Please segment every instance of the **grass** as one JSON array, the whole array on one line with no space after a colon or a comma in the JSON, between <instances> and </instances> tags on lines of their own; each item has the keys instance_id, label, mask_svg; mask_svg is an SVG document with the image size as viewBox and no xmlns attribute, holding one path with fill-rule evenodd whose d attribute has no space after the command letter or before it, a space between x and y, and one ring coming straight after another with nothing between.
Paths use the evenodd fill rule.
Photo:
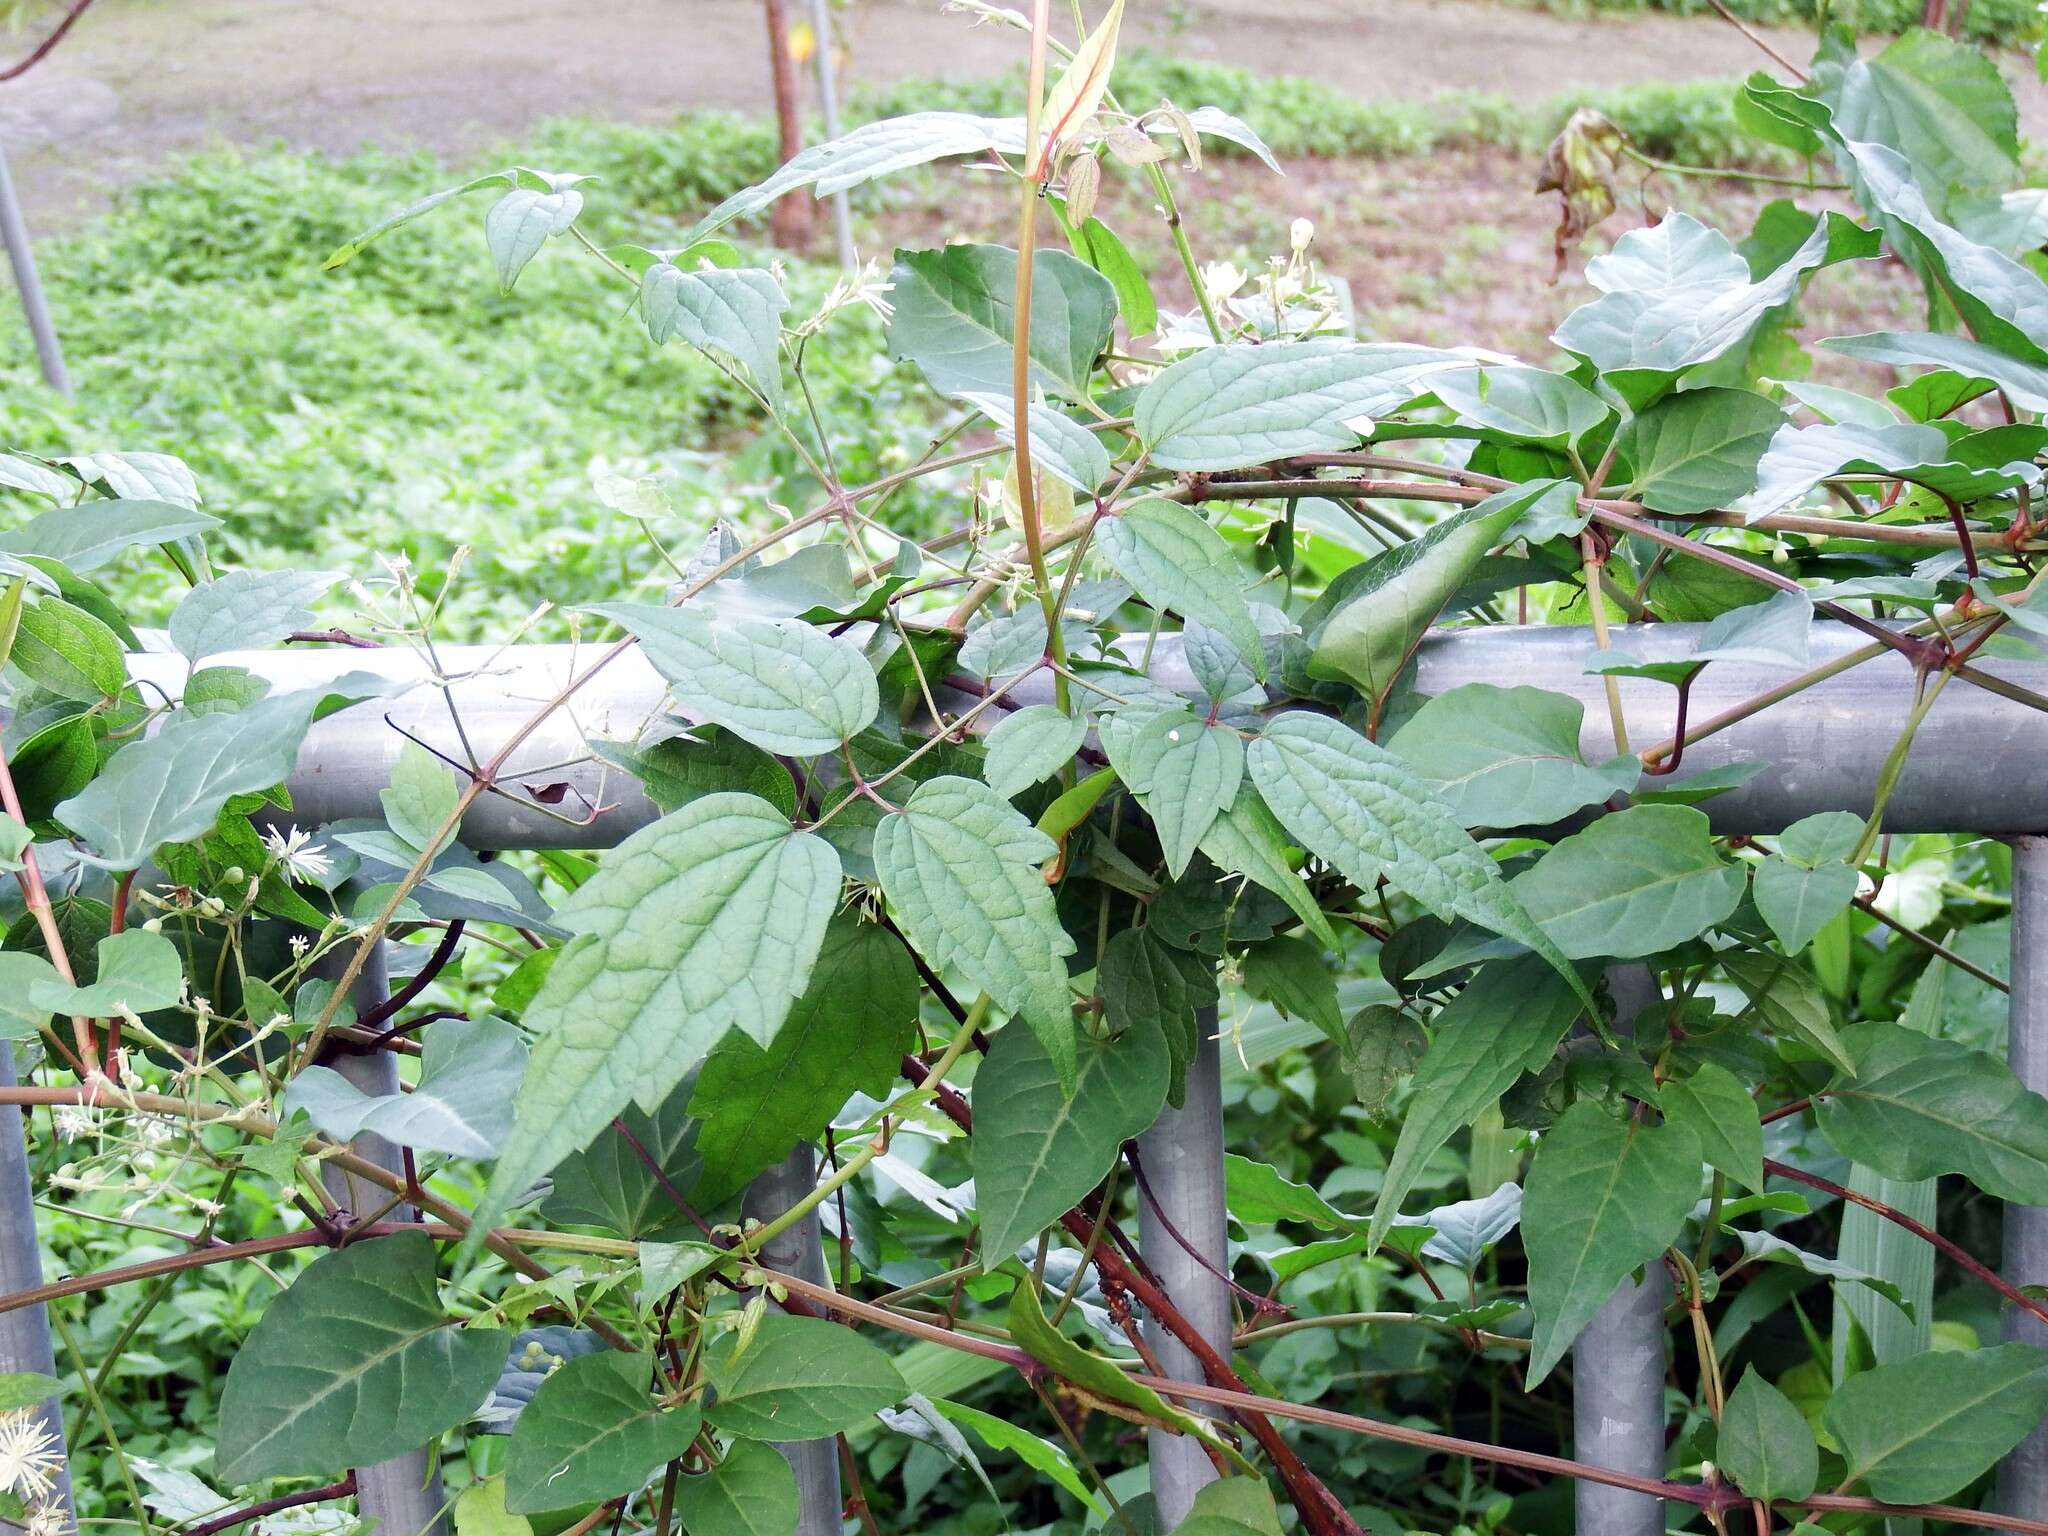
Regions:
<instances>
[{"instance_id":1,"label":"grass","mask_svg":"<svg viewBox=\"0 0 2048 1536\"><path fill-rule=\"evenodd\" d=\"M1823 10L1833 23L1849 26L1860 34L1898 34L1921 24L1922 0L1725 0L1730 11L1745 20L1766 24L1813 27ZM1953 7L1963 12L1960 33L1964 40L1992 46L2020 46L2039 39L2042 20L2033 0L1973 0L1966 6ZM1712 0L1527 0L1531 7L1566 16L1656 11L1686 16L1713 15Z\"/></svg>"}]
</instances>

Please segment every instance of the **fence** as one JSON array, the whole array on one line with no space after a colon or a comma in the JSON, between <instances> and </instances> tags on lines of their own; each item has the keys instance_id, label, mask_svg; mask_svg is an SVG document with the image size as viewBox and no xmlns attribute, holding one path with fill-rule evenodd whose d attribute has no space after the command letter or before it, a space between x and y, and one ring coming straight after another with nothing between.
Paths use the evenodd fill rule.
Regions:
<instances>
[{"instance_id":1,"label":"fence","mask_svg":"<svg viewBox=\"0 0 2048 1536\"><path fill-rule=\"evenodd\" d=\"M1886 809L1889 830L2009 835L2014 841L2011 1062L2028 1086L2048 1092L2048 991L2036 983L2048 934L2048 835L2048 809L2026 769L2048 757L2048 716L1972 686L1943 692L1923 725ZM1891 651L1819 681L1792 705L1749 715L1687 749L1676 777L1744 761L1771 768L1702 804L1719 833L1767 835L1819 810L1870 812L1881 767L1912 707L1909 664ZM333 716L313 728L290 786L300 825L376 815L404 736L372 724L374 712L453 756L462 750L450 715L458 712L470 745L487 756L559 691L579 659L572 646L442 649L443 680ZM663 681L633 652L529 737L501 779L514 793L480 798L465 824L463 841L476 849L608 847L658 814L637 785L587 758L586 735L630 735L663 701ZM1219 1055L1212 1040L1191 1071L1185 1106L1146 1132L1141 1248L1183 1309L1227 1358L1230 1351L1230 1301L1215 1273L1226 1269ZM1574 1349L1579 1458L1614 1471L1656 1475L1664 1468L1662 1290L1654 1269L1640 1286L1625 1283ZM1585 750L1605 756L1608 723L1602 679L1583 673L1590 636L1580 629L1485 628L1435 634L1418 656L1418 686L1432 695L1469 682L1518 683L1572 696L1586 703ZM213 662L246 666L280 687L297 689L363 670L424 684L435 682L419 654L393 649L231 654ZM11 1125L0 1124L0 1291L36 1284L40 1276L25 1160ZM362 1505L388 1536L433 1530L441 1499L421 1456L359 1473ZM1652 1536L1666 1528L1662 1504L1643 1494L1582 1481L1578 1490L1578 1536ZM831 1440L787 1446L804 1497L800 1536L834 1536L840 1529L838 1464ZM2000 1503L2005 1512L2048 1521L2048 1428L2037 1429L2000 1467ZM1163 1524L1176 1523L1211 1469L1183 1443L1161 1435L1152 1444L1152 1481ZM1718 662L1691 689L1691 719L1706 722L1786 680L1784 672ZM2009 1207L2005 1224L2005 1275L2017 1285L2048 1284L2048 1209ZM0 1315L0 1370L49 1369L50 1343L41 1307ZM1654 742L1672 733L1673 690L1633 678L1619 684L1630 738ZM747 1213L762 1218L786 1210L812 1188L816 1169L805 1148L749 1190ZM1616 630L1615 645L1649 660L1688 656L1699 626L1671 624ZM568 787L556 804L606 807L581 826L535 811L515 798L522 782ZM785 1233L778 1267L823 1275L815 1224ZM1866 643L1866 637L1825 622L1814 626L1812 663L1821 670ZM134 674L175 692L183 678L179 657L136 656ZM1157 681L1192 692L1194 684L1175 646L1162 642L1151 669ZM2048 692L2048 664L1997 663L1999 676ZM1193 1358L1177 1346L1159 1351L1173 1379L1200 1381ZM2030 1337L2041 1325L2014 1315L2007 1328ZM1617 996L1643 983L1618 966ZM11 1066L0 1045L0 1081Z\"/></svg>"}]
</instances>

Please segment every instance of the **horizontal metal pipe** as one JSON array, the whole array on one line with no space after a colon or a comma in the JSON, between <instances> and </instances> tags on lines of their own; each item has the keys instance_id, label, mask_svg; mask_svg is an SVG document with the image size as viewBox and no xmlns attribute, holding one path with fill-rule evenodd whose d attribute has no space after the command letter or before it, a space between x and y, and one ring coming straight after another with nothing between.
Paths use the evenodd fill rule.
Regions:
<instances>
[{"instance_id":1,"label":"horizontal metal pipe","mask_svg":"<svg viewBox=\"0 0 2048 1536\"><path fill-rule=\"evenodd\" d=\"M404 737L379 715L454 758L463 752L449 714L454 706L475 749L486 754L527 721L594 654L588 646L445 647L440 654L454 681L432 687L425 659L410 649L235 652L209 662L243 666L283 688L311 687L359 670L421 683L400 697L364 703L315 725L290 784L298 819L308 825L376 814ZM1754 762L1769 766L1743 785L1702 803L1720 833L1769 834L1821 809L1869 812L1880 770L1913 705L1911 669L1903 657L1886 652L1688 748L1670 787L1699 772ZM609 846L654 818L656 811L632 779L584 758L584 734L630 739L661 706L665 685L636 650L617 659L527 741L511 762L506 786L549 786L552 817L504 795L482 797L465 825L464 840L476 848ZM2048 756L2048 714L1959 681L1944 690L1920 731L1886 814L1892 830L2010 834L2048 831L2048 807L2013 767ZM1417 684L1432 696L1469 683L1535 687L1568 695L1586 705L1580 748L1591 761L1614 755L1602 679L1582 670L1593 644L1583 628L1499 626L1436 632L1419 648ZM1788 669L1722 661L1706 668L1691 689L1690 719L1697 723L1789 680ZM1631 745L1641 749L1671 736L1676 693L1665 684L1627 677L1618 682ZM1701 626L1663 623L1614 629L1613 645L1644 660L1677 660L1691 653ZM1811 661L1820 665L1869 643L1848 626L1822 621L1812 625ZM1193 695L1197 690L1174 637L1162 637L1151 671L1157 681ZM132 657L133 672L175 693L185 668L176 656ZM1991 661L1984 668L2034 691L2048 692L2048 664ZM1025 703L1040 692L1027 684L1012 695Z\"/></svg>"}]
</instances>

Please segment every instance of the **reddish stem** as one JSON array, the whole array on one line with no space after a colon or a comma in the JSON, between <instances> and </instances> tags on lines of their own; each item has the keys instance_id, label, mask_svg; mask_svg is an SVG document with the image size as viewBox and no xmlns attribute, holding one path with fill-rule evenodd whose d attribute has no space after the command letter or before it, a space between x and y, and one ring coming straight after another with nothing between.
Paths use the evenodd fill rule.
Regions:
<instances>
[{"instance_id":1,"label":"reddish stem","mask_svg":"<svg viewBox=\"0 0 2048 1536\"><path fill-rule=\"evenodd\" d=\"M235 1512L209 1519L184 1529L180 1536L211 1536L268 1515L291 1509L350 1496L357 1492L356 1475L352 1472L337 1482L317 1488L280 1496L254 1504Z\"/></svg>"}]
</instances>

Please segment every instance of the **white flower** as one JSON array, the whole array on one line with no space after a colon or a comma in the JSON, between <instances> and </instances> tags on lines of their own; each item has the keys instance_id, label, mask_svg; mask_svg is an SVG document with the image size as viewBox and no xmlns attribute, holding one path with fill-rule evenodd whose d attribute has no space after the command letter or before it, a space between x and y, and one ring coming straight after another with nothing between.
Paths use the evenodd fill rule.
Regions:
<instances>
[{"instance_id":1,"label":"white flower","mask_svg":"<svg viewBox=\"0 0 2048 1536\"><path fill-rule=\"evenodd\" d=\"M1205 290L1212 303L1222 303L1234 296L1243 286L1248 279L1245 273L1229 262L1217 262L1204 265L1201 270L1201 279Z\"/></svg>"},{"instance_id":2,"label":"white flower","mask_svg":"<svg viewBox=\"0 0 2048 1536\"><path fill-rule=\"evenodd\" d=\"M61 1105L52 1110L53 1128L61 1141L70 1142L92 1136L98 1130L98 1116L91 1108L77 1105Z\"/></svg>"},{"instance_id":3,"label":"white flower","mask_svg":"<svg viewBox=\"0 0 2048 1536\"><path fill-rule=\"evenodd\" d=\"M275 828L265 829L264 840L273 857L291 879L316 883L322 882L333 873L333 862L322 846L312 842L309 834L295 826L281 836Z\"/></svg>"},{"instance_id":4,"label":"white flower","mask_svg":"<svg viewBox=\"0 0 2048 1536\"><path fill-rule=\"evenodd\" d=\"M1292 221L1290 228L1290 244L1293 251L1298 254L1305 252L1314 239L1315 229L1312 221L1304 217L1298 217Z\"/></svg>"},{"instance_id":5,"label":"white flower","mask_svg":"<svg viewBox=\"0 0 2048 1536\"><path fill-rule=\"evenodd\" d=\"M310 947L310 941L304 934L294 934L289 940L289 946L293 955L297 959L303 959Z\"/></svg>"},{"instance_id":6,"label":"white flower","mask_svg":"<svg viewBox=\"0 0 2048 1536\"><path fill-rule=\"evenodd\" d=\"M75 1530L60 1504L38 1504L31 1510L23 1528L27 1536L69 1536Z\"/></svg>"},{"instance_id":7,"label":"white flower","mask_svg":"<svg viewBox=\"0 0 2048 1536\"><path fill-rule=\"evenodd\" d=\"M40 1498L52 1491L55 1477L62 1469L63 1462L60 1443L32 1409L19 1409L0 1416L0 1487L24 1498Z\"/></svg>"}]
</instances>

